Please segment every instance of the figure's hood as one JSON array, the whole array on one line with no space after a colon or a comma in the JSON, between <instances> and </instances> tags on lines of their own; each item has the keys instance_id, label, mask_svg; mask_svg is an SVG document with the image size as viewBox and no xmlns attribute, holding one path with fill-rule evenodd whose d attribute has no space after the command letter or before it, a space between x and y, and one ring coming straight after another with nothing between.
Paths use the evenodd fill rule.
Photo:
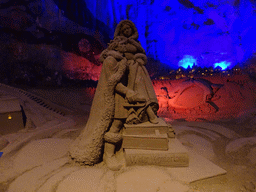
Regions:
<instances>
[{"instance_id":1,"label":"figure's hood","mask_svg":"<svg viewBox=\"0 0 256 192\"><path fill-rule=\"evenodd\" d=\"M138 38L138 33L137 29L135 25L132 21L128 20L124 20L120 21L116 28L114 35L114 39L115 38L118 36L120 36L120 34L122 26L125 26L123 25L128 24L132 28L134 32L132 36L130 38L137 40Z\"/></svg>"}]
</instances>

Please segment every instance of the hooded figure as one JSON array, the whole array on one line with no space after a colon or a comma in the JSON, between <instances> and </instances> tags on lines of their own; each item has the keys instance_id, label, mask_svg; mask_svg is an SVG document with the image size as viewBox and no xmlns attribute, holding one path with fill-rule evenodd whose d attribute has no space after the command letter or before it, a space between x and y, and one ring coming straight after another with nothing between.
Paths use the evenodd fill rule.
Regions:
<instances>
[{"instance_id":1,"label":"hooded figure","mask_svg":"<svg viewBox=\"0 0 256 192\"><path fill-rule=\"evenodd\" d=\"M138 96L144 98L145 102L139 104L131 101L128 104L126 99L117 93L115 101L116 101L115 110L115 118L120 118L126 119L126 123L132 124L136 124L148 121L155 123L156 119L154 119L155 115L150 119L146 113L145 109L150 105L156 115L158 108L158 104L154 89L151 80L147 71L144 65L147 63L147 58L144 50L138 40L138 32L133 22L129 20L122 20L117 26L114 35L114 40L110 42L109 47L105 50L107 53L115 51L127 59L128 64L128 68L126 72L127 75L122 79L121 83L129 89L134 91ZM118 84L117 88L120 86Z\"/></svg>"},{"instance_id":2,"label":"hooded figure","mask_svg":"<svg viewBox=\"0 0 256 192\"><path fill-rule=\"evenodd\" d=\"M92 104L88 121L84 129L76 140L72 144L69 151L71 158L78 162L85 164L92 165L101 161L102 157L103 147L104 145L104 154L103 159L109 168L113 170L119 170L120 164L114 156L116 144L120 142L123 137L118 133L125 123L139 123L149 121L153 123L157 123L157 118L156 113L158 109L157 99L154 91L152 83L145 67L147 60L144 50L138 41L138 33L134 24L128 20L123 20L117 25L114 36L114 40L111 41L107 49L101 53L100 60L103 64L101 73Z\"/></svg>"}]
</instances>

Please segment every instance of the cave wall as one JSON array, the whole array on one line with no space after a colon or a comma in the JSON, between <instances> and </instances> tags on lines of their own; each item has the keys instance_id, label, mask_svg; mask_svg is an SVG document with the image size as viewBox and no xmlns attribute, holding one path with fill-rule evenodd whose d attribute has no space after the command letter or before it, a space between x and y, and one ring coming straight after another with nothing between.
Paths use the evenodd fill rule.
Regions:
<instances>
[{"instance_id":1,"label":"cave wall","mask_svg":"<svg viewBox=\"0 0 256 192\"><path fill-rule=\"evenodd\" d=\"M236 75L228 77L222 77L218 76L212 77L204 77L192 79L164 80L153 80L154 87L158 100L160 108L158 114L163 117L174 119L182 119L188 121L215 121L233 119L240 117L246 114L249 116L255 114L256 100L256 83L252 81L248 75Z\"/></svg>"},{"instance_id":2,"label":"cave wall","mask_svg":"<svg viewBox=\"0 0 256 192\"><path fill-rule=\"evenodd\" d=\"M152 0L148 1L140 0L121 1L117 0L97 0L93 1L85 0L28 0L24 1L14 0L5 0L0 2L0 40L1 44L0 53L0 62L3 69L1 73L1 80L9 77L14 67L18 65L18 70L23 72L25 76L34 71L44 70L48 73L44 66L55 70L59 73L63 72L68 73L70 77L80 79L90 79L97 80L100 69L96 66L100 65L97 60L101 51L106 47L108 42L113 38L114 29L119 21L123 19L131 19L136 25L139 32L139 39L146 52L150 62L148 70L156 76L162 71L168 74L168 67L176 68L180 66L187 67L195 64L202 67L231 67L237 65L245 65L249 62L255 61L256 43L255 35L256 31L255 21L256 17L256 2L251 0L171 0ZM91 76L89 69L97 68L96 73ZM31 69L36 65L41 65L36 69Z\"/></svg>"},{"instance_id":3,"label":"cave wall","mask_svg":"<svg viewBox=\"0 0 256 192\"><path fill-rule=\"evenodd\" d=\"M255 45L256 39L254 35L256 31L255 23L256 15L256 5L255 1L245 0L231 0L227 1L221 0L157 0L146 1L144 0L132 0L128 1L112 0L98 0L94 1L82 1L86 8L95 19L95 25L97 26L96 20L104 23L109 30L112 39L114 28L119 21L123 19L131 19L136 25L140 34L139 39L146 51L148 56L168 65L174 67L181 65L187 67L188 64L192 65L194 63L200 66L211 66L215 67L219 65L223 67L232 67L238 63L243 65L256 51ZM185 61L189 56L195 61Z\"/></svg>"},{"instance_id":4,"label":"cave wall","mask_svg":"<svg viewBox=\"0 0 256 192\"><path fill-rule=\"evenodd\" d=\"M256 51L255 44L256 40L254 35L256 31L255 25L256 13L256 5L255 1L249 0L206 0L202 1L198 0L152 0L148 1L142 0L132 0L128 1L112 0L99 0L91 1L85 0L65 1L55 0L31 0L27 1L9 0L5 0L0 2L0 26L22 31L35 31L37 25L49 31L55 30L70 33L75 33L80 32L93 36L97 39L104 45L113 37L114 28L119 21L123 19L130 19L136 24L140 35L139 39L146 50L148 56L159 60L164 63L175 66L187 55L193 56L199 65L208 66L212 66L216 63L226 61L233 65L238 62L242 62L252 56Z\"/></svg>"}]
</instances>

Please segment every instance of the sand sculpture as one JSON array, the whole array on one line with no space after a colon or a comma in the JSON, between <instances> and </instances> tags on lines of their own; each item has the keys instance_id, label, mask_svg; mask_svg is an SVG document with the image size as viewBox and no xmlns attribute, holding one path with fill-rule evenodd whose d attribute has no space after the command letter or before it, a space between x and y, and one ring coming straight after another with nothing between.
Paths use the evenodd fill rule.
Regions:
<instances>
[{"instance_id":1,"label":"sand sculpture","mask_svg":"<svg viewBox=\"0 0 256 192\"><path fill-rule=\"evenodd\" d=\"M114 35L114 39L109 43L108 48L101 53L100 60L103 64L101 73L92 105L89 118L85 128L71 146L69 152L72 159L83 164L93 165L103 160L110 169L115 170L119 170L121 165L115 156L116 147L122 142L122 135L119 131L126 125L137 125L145 123L152 125L160 124L157 116L158 104L156 95L151 81L147 71L144 65L147 63L147 58L143 49L138 40L138 32L133 22L129 20L122 20L117 26Z\"/></svg>"}]
</instances>

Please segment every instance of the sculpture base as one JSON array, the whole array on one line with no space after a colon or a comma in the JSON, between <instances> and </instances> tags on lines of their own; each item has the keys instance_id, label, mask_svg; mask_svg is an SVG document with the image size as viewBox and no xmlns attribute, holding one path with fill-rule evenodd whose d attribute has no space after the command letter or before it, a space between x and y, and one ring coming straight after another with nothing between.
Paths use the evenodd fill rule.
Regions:
<instances>
[{"instance_id":1,"label":"sculpture base","mask_svg":"<svg viewBox=\"0 0 256 192\"><path fill-rule=\"evenodd\" d=\"M162 118L158 118L158 122L157 124L153 124L149 122L147 122L139 124L124 124L124 129L126 133L126 134L131 135L140 135L151 134L155 134L155 130L158 130L160 134L168 134L169 139L170 138L174 138L174 132L171 126L167 124L166 123Z\"/></svg>"},{"instance_id":2,"label":"sculpture base","mask_svg":"<svg viewBox=\"0 0 256 192\"><path fill-rule=\"evenodd\" d=\"M189 159L188 152L185 148L175 137L174 131L171 126L166 123L163 119L160 118L158 119L159 123L157 124L153 124L149 122L143 123L136 125L129 125L125 124L123 134L123 145L125 161L127 166L136 165L152 165L174 167L185 167L189 166Z\"/></svg>"},{"instance_id":3,"label":"sculpture base","mask_svg":"<svg viewBox=\"0 0 256 192\"><path fill-rule=\"evenodd\" d=\"M126 164L126 166L137 165L155 165L159 166L178 167L185 167L189 166L189 159L188 152L177 139L169 139L169 148L167 151L153 150L133 149L124 149L124 153Z\"/></svg>"},{"instance_id":4,"label":"sculpture base","mask_svg":"<svg viewBox=\"0 0 256 192\"><path fill-rule=\"evenodd\" d=\"M127 134L125 130L124 129L123 136L123 148L128 149L139 149L158 150L168 150L168 137L166 133L164 134L160 134L158 130L155 130L155 134L147 134L139 135L131 134Z\"/></svg>"}]
</instances>

